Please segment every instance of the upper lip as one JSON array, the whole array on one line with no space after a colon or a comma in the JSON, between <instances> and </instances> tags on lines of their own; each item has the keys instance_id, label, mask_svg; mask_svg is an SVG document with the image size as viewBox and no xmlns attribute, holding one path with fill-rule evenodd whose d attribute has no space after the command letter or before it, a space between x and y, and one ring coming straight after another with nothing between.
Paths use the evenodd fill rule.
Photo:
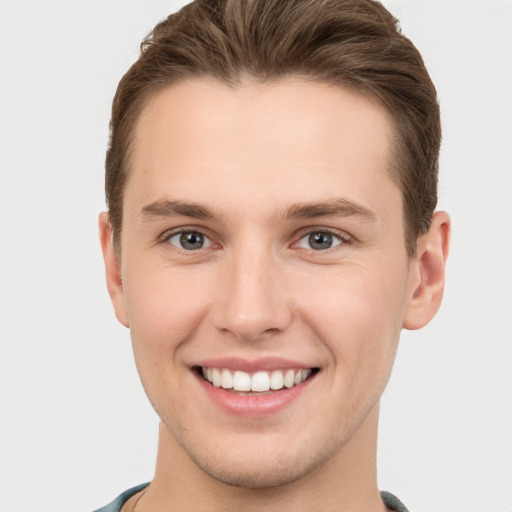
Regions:
<instances>
[{"instance_id":1,"label":"upper lip","mask_svg":"<svg viewBox=\"0 0 512 512\"><path fill-rule=\"evenodd\" d=\"M215 358L198 361L194 366L210 368L219 368L244 371L250 373L260 371L270 371L282 369L306 369L316 367L306 363L294 360L276 357L265 357L252 360L236 357L226 357L224 358Z\"/></svg>"}]
</instances>

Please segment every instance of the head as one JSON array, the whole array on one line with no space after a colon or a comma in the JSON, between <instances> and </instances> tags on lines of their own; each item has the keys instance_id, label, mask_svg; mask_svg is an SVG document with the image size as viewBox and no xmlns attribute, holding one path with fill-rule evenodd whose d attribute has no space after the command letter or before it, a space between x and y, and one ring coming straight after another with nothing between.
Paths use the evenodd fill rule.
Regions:
<instances>
[{"instance_id":1,"label":"head","mask_svg":"<svg viewBox=\"0 0 512 512\"><path fill-rule=\"evenodd\" d=\"M180 472L200 470L222 482L247 487L270 487L295 482L335 464L347 477L372 468L379 400L389 376L402 327L420 328L436 313L443 291L448 222L445 215L434 213L440 128L435 91L416 49L396 29L396 22L380 4L364 0L259 0L245 1L194 2L158 25L142 46L141 56L121 81L114 102L106 177L109 212L99 220L109 289L119 321L130 328L137 367L147 393L161 419L161 461L169 451L182 454ZM263 395L245 395L244 386Z\"/></svg>"},{"instance_id":2,"label":"head","mask_svg":"<svg viewBox=\"0 0 512 512\"><path fill-rule=\"evenodd\" d=\"M195 1L158 24L143 42L139 58L121 80L113 104L110 132L110 141L106 161L106 195L116 248L120 246L122 234L123 202L125 186L130 173L130 162L135 127L142 111L150 98L166 87L191 78L210 77L234 87L249 79L261 82L272 82L289 76L340 87L368 97L382 105L391 116L393 132L393 156L389 166L390 176L402 192L404 216L404 240L410 257L414 254L418 237L427 232L437 201L438 160L441 136L440 117L435 88L417 49L400 31L397 20L379 3L372 0L257 0L249 2L234 0Z\"/></svg>"}]
</instances>

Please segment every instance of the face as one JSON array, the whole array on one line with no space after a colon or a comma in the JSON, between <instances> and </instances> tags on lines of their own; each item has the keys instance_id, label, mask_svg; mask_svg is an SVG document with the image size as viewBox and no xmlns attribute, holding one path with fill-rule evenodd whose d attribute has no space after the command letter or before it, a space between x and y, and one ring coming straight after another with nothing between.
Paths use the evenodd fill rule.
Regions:
<instances>
[{"instance_id":1,"label":"face","mask_svg":"<svg viewBox=\"0 0 512 512\"><path fill-rule=\"evenodd\" d=\"M137 367L148 396L162 421L162 432L206 473L225 482L254 488L294 481L350 451L362 429L375 429L377 405L390 373L408 300L415 288L404 242L401 194L388 172L391 161L391 124L386 111L368 99L335 87L291 79L276 83L247 83L234 89L215 81L197 80L170 87L150 99L136 127L133 159L124 199L119 289L113 294L117 317L130 328Z\"/></svg>"}]
</instances>

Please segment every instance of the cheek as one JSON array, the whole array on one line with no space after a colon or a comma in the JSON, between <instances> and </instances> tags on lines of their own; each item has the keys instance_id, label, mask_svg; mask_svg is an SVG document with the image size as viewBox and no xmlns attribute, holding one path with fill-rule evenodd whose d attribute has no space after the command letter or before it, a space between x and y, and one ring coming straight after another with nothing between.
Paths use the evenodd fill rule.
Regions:
<instances>
[{"instance_id":1,"label":"cheek","mask_svg":"<svg viewBox=\"0 0 512 512\"><path fill-rule=\"evenodd\" d=\"M127 272L125 278L125 298L129 319L134 356L138 372L147 396L160 417L176 428L180 428L173 418L178 418L177 410L184 411L190 405L181 399L187 395L184 387L188 377L188 370L180 362L180 357L190 340L200 327L207 311L208 285L204 280L188 278L168 268L146 266L146 272Z\"/></svg>"},{"instance_id":2,"label":"cheek","mask_svg":"<svg viewBox=\"0 0 512 512\"><path fill-rule=\"evenodd\" d=\"M208 292L209 286L207 280L199 277L189 272L180 272L170 268L157 267L143 272L128 272L126 277L125 296L127 310L130 322L130 329L136 357L156 359L158 363L162 362L161 357L165 355L165 361L173 360L179 347L188 340L193 333L197 330L208 309Z\"/></svg>"},{"instance_id":3,"label":"cheek","mask_svg":"<svg viewBox=\"0 0 512 512\"><path fill-rule=\"evenodd\" d=\"M302 306L302 315L318 334L336 361L336 365L345 367L344 375L359 373L389 372L396 352L404 312L407 281L407 274L403 266L395 270L392 266L384 271L382 265L376 266L367 265L363 268L355 266L340 268L337 272L315 280L315 287L306 295L304 289L296 294L309 298Z\"/></svg>"}]
</instances>

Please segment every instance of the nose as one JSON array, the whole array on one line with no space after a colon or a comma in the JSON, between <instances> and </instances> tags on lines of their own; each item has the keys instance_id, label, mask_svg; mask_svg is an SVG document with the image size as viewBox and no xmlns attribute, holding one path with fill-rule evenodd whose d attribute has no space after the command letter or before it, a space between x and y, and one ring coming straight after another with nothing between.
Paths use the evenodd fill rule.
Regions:
<instances>
[{"instance_id":1,"label":"nose","mask_svg":"<svg viewBox=\"0 0 512 512\"><path fill-rule=\"evenodd\" d=\"M259 250L258 254L232 254L221 277L215 303L213 317L214 326L220 331L230 334L243 341L255 341L285 331L291 322L292 314L289 289L286 285L282 270L272 255Z\"/></svg>"}]
</instances>

